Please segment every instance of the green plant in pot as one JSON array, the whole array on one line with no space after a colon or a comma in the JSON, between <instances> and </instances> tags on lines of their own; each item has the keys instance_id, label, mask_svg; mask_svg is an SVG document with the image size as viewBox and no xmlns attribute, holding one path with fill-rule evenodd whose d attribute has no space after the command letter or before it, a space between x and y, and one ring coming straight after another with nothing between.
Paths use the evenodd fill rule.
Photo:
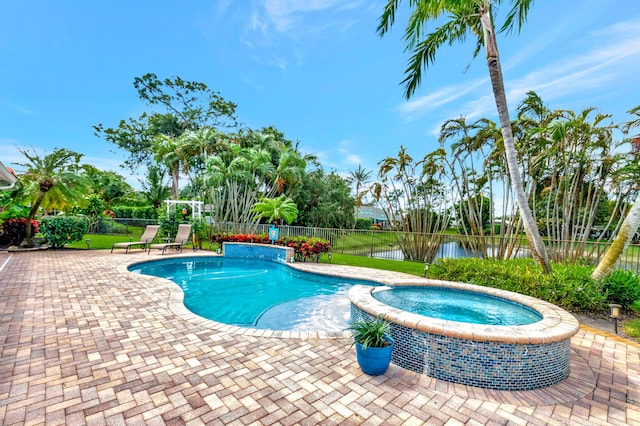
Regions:
<instances>
[{"instance_id":1,"label":"green plant in pot","mask_svg":"<svg viewBox=\"0 0 640 426\"><path fill-rule=\"evenodd\" d=\"M365 373L371 375L379 375L385 373L390 363L394 343L390 335L390 323L380 317L376 318L371 318L364 317L352 323L348 329L352 331L356 348L357 359L361 369Z\"/></svg>"}]
</instances>

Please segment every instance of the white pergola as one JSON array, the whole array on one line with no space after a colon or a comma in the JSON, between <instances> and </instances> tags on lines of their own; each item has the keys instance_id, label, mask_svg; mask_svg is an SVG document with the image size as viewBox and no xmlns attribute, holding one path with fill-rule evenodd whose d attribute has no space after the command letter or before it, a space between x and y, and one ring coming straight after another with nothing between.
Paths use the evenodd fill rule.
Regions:
<instances>
[{"instance_id":1,"label":"white pergola","mask_svg":"<svg viewBox=\"0 0 640 426\"><path fill-rule=\"evenodd\" d=\"M203 209L204 202L200 201L188 200L165 200L167 207L167 215L169 215L172 207L179 205L188 205L191 207L192 215L191 213L192 218L201 218Z\"/></svg>"}]
</instances>

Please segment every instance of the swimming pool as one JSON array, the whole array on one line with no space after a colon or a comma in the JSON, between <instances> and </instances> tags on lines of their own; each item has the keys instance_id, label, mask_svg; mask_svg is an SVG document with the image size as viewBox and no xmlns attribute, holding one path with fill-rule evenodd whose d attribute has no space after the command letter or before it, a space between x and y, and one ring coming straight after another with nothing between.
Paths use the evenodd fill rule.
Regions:
<instances>
[{"instance_id":1,"label":"swimming pool","mask_svg":"<svg viewBox=\"0 0 640 426\"><path fill-rule=\"evenodd\" d=\"M170 279L184 291L184 305L192 312L205 318L226 324L271 330L316 331L337 332L348 327L350 319L350 304L347 293L354 284L377 285L371 281L359 280L307 273L293 269L284 264L265 260L197 256L199 257L176 258L142 263L130 266L129 271Z\"/></svg>"}]
</instances>

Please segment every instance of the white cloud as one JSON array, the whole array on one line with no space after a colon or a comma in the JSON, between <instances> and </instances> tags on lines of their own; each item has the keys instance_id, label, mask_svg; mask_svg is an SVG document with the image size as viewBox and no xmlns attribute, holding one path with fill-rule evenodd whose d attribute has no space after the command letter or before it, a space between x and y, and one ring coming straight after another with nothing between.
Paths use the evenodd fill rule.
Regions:
<instances>
[{"instance_id":1,"label":"white cloud","mask_svg":"<svg viewBox=\"0 0 640 426\"><path fill-rule=\"evenodd\" d=\"M21 113L29 115L33 114L34 113L30 110L19 105L15 104L12 105L12 106Z\"/></svg>"},{"instance_id":2,"label":"white cloud","mask_svg":"<svg viewBox=\"0 0 640 426\"><path fill-rule=\"evenodd\" d=\"M573 94L596 91L606 83L625 80L620 76L633 72L637 72L637 64L640 60L640 22L633 25L627 23L614 26L618 30L625 27L629 32L609 40L604 44L596 45L589 51L581 55L576 55L562 58L548 65L538 69L518 79L507 82L510 101L520 100L528 90L539 92L544 99L554 99ZM604 30L598 34L605 34ZM613 26L608 33L614 30Z\"/></svg>"},{"instance_id":3,"label":"white cloud","mask_svg":"<svg viewBox=\"0 0 640 426\"><path fill-rule=\"evenodd\" d=\"M482 78L468 84L462 84L444 87L431 93L400 105L396 108L405 118L405 120L410 121L421 117L443 106L451 103L474 91L480 87L485 87L488 83L488 78Z\"/></svg>"},{"instance_id":4,"label":"white cloud","mask_svg":"<svg viewBox=\"0 0 640 426\"><path fill-rule=\"evenodd\" d=\"M304 1L296 0L268 0L264 2L264 11L269 20L273 25L276 31L283 33L291 34L295 30L301 28L305 15L312 13L333 9L338 10L352 9L359 6L364 2L360 1L345 2L344 0L308 0ZM309 25L308 21L304 25Z\"/></svg>"},{"instance_id":5,"label":"white cloud","mask_svg":"<svg viewBox=\"0 0 640 426\"><path fill-rule=\"evenodd\" d=\"M26 161L25 157L18 151L18 148L24 148L24 144L17 140L13 139L0 139L0 152L2 152L0 159L5 166L9 166L14 167L16 163Z\"/></svg>"},{"instance_id":6,"label":"white cloud","mask_svg":"<svg viewBox=\"0 0 640 426\"><path fill-rule=\"evenodd\" d=\"M543 66L535 68L519 78L506 78L505 83L509 103L512 107L524 98L527 91L537 91L544 100L551 100L582 93L592 93L609 83L629 80L621 76L637 72L637 65L640 61L640 21L619 23L608 28L594 32L590 50L584 53L569 56L560 55L558 59ZM401 105L396 108L408 122L423 117L437 109L463 101L457 112L458 116L462 115L469 119L495 115L495 103L487 77L475 80L469 84L459 84L442 87L438 90Z\"/></svg>"},{"instance_id":7,"label":"white cloud","mask_svg":"<svg viewBox=\"0 0 640 426\"><path fill-rule=\"evenodd\" d=\"M275 66L281 69L282 70L286 70L288 65L288 61L284 58L281 57L277 55L276 55L271 59L270 63Z\"/></svg>"},{"instance_id":8,"label":"white cloud","mask_svg":"<svg viewBox=\"0 0 640 426\"><path fill-rule=\"evenodd\" d=\"M352 152L353 148L354 142L348 139L340 140L337 150L340 155L340 159L339 164L341 165L340 169L350 168L349 169L362 164L362 158L358 155Z\"/></svg>"},{"instance_id":9,"label":"white cloud","mask_svg":"<svg viewBox=\"0 0 640 426\"><path fill-rule=\"evenodd\" d=\"M345 10L351 10L368 4L362 0L349 1L339 0L267 0L252 2L249 17L246 21L246 31L241 39L244 44L252 49L268 46L271 49L283 49L275 60L271 57L265 61L270 65L285 71L290 63L299 66L304 64L304 50L297 47L301 45L305 45L311 40L316 40L324 37L329 33L347 33L359 20L353 18L354 13L344 13Z\"/></svg>"}]
</instances>

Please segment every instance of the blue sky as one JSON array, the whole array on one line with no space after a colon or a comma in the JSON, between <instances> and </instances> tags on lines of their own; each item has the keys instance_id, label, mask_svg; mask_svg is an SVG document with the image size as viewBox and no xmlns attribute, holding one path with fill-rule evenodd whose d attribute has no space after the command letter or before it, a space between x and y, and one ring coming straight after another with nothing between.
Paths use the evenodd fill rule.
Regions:
<instances>
[{"instance_id":1,"label":"blue sky","mask_svg":"<svg viewBox=\"0 0 640 426\"><path fill-rule=\"evenodd\" d=\"M422 85L410 101L404 101L401 84L408 57L402 39L407 13L400 13L392 32L381 39L375 31L384 2L367 0L220 0L90 1L0 0L0 159L5 165L24 160L15 147L33 148L42 154L61 146L85 154L82 161L127 175L119 166L126 154L93 134L93 124L116 127L120 119L136 117L149 109L137 98L133 78L152 72L163 78L175 76L204 83L238 105L237 116L242 124L253 129L273 125L298 144L301 151L318 156L325 169L346 173L360 165L374 171L381 158L395 155L402 143L416 159L436 148L439 126L447 119L465 116L471 121L482 117L497 119L483 54L472 61L472 46L445 46L438 55L436 64L424 73ZM532 7L527 24L518 37L501 35L498 41L509 105L512 112L528 90L536 91L549 107L580 110L594 105L600 112L613 114L615 123L631 118L625 112L640 103L640 6L629 0L537 0ZM505 14L507 1L497 13Z\"/></svg>"}]
</instances>

